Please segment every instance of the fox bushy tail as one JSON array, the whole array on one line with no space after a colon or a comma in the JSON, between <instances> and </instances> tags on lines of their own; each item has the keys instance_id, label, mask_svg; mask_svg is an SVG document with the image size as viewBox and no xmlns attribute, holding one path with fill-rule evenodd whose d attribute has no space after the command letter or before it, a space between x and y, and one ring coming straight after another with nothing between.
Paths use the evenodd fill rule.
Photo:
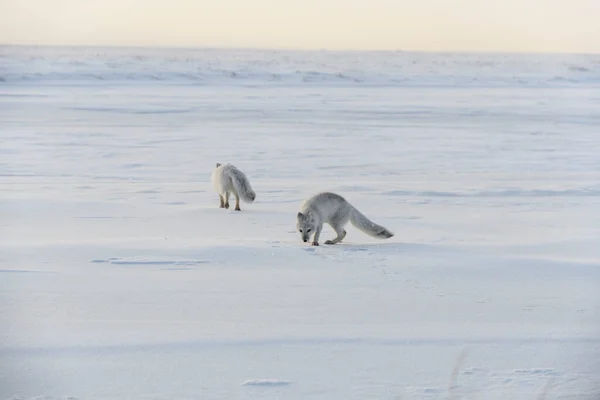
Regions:
<instances>
[{"instance_id":1,"label":"fox bushy tail","mask_svg":"<svg viewBox=\"0 0 600 400\"><path fill-rule=\"evenodd\" d=\"M256 195L251 186L249 181L243 172L236 170L231 170L229 175L233 186L239 197L245 202L250 203L254 201L256 197Z\"/></svg>"},{"instance_id":2,"label":"fox bushy tail","mask_svg":"<svg viewBox=\"0 0 600 400\"><path fill-rule=\"evenodd\" d=\"M384 239L390 238L395 235L384 227L373 222L353 207L350 217L350 221L354 226L370 236L375 238Z\"/></svg>"}]
</instances>

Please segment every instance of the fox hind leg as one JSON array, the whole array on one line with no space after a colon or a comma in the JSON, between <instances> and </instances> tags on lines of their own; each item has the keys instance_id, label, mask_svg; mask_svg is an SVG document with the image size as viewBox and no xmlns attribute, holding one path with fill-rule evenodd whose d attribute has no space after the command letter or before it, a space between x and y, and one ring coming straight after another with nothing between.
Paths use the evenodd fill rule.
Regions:
<instances>
[{"instance_id":1,"label":"fox hind leg","mask_svg":"<svg viewBox=\"0 0 600 400\"><path fill-rule=\"evenodd\" d=\"M234 195L236 200L235 209L237 211L241 211L240 204L240 198L237 192L233 192Z\"/></svg>"},{"instance_id":2,"label":"fox hind leg","mask_svg":"<svg viewBox=\"0 0 600 400\"><path fill-rule=\"evenodd\" d=\"M336 244L340 242L344 239L346 235L346 230L345 232L344 228L349 218L345 215L339 212L333 219L330 223L331 227L333 228L337 235L337 237L331 240L327 240L325 243L331 245Z\"/></svg>"},{"instance_id":3,"label":"fox hind leg","mask_svg":"<svg viewBox=\"0 0 600 400\"><path fill-rule=\"evenodd\" d=\"M219 196L220 204L219 208L225 208L225 202L223 197L220 193Z\"/></svg>"},{"instance_id":4,"label":"fox hind leg","mask_svg":"<svg viewBox=\"0 0 600 400\"><path fill-rule=\"evenodd\" d=\"M331 240L327 240L326 239L325 244L332 245L336 244L342 241L345 237L347 232L341 227L333 227L337 234L337 237Z\"/></svg>"},{"instance_id":5,"label":"fox hind leg","mask_svg":"<svg viewBox=\"0 0 600 400\"><path fill-rule=\"evenodd\" d=\"M226 192L224 196L225 197L224 202L224 207L227 209L229 209L229 201L230 193L228 192Z\"/></svg>"}]
</instances>

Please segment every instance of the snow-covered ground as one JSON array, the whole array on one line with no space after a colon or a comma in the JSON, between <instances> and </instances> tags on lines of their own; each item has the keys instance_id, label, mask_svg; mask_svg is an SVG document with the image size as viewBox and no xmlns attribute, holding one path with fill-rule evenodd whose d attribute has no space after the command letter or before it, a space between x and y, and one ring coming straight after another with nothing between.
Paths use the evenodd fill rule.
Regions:
<instances>
[{"instance_id":1,"label":"snow-covered ground","mask_svg":"<svg viewBox=\"0 0 600 400\"><path fill-rule=\"evenodd\" d=\"M598 399L600 393L600 56L481 55L111 49L62 49L2 47L0 93L0 399L536 399ZM302 199L322 190L339 192L369 217L397 234L380 242L350 226L343 244L314 248L300 242L294 220ZM242 212L221 210L209 180L215 162L231 162L247 173L258 196L255 204L242 204ZM326 226L322 241L334 233Z\"/></svg>"}]
</instances>

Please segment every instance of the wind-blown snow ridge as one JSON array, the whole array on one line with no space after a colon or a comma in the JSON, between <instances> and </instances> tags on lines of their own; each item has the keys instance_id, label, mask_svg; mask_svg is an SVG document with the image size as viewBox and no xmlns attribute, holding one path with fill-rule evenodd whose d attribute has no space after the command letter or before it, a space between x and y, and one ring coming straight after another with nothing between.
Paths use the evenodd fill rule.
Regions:
<instances>
[{"instance_id":1,"label":"wind-blown snow ridge","mask_svg":"<svg viewBox=\"0 0 600 400\"><path fill-rule=\"evenodd\" d=\"M527 190L523 189L487 190L462 192L456 191L434 191L428 190L422 191L400 190L387 191L384 194L392 196L416 196L439 197L543 197L586 196L595 197L600 196L600 190L591 188L580 188L576 189L548 189L544 190L540 189Z\"/></svg>"},{"instance_id":2,"label":"wind-blown snow ridge","mask_svg":"<svg viewBox=\"0 0 600 400\"><path fill-rule=\"evenodd\" d=\"M201 264L206 262L206 261L190 259L177 259L159 258L137 257L133 257L125 258L113 257L115 258L101 259L96 259L89 261L92 263L108 263L116 265L177 265L175 266L183 265L187 266Z\"/></svg>"},{"instance_id":3,"label":"wind-blown snow ridge","mask_svg":"<svg viewBox=\"0 0 600 400\"><path fill-rule=\"evenodd\" d=\"M338 52L316 51L311 52L252 50L174 49L2 46L0 52L4 65L0 69L0 83L53 83L92 84L148 82L153 83L190 83L204 85L279 85L406 86L423 85L446 86L552 86L600 84L600 55L465 54L443 53L381 52Z\"/></svg>"},{"instance_id":4,"label":"wind-blown snow ridge","mask_svg":"<svg viewBox=\"0 0 600 400\"><path fill-rule=\"evenodd\" d=\"M252 380L248 380L242 383L241 386L285 386L291 384L291 382L289 381L274 379L254 379Z\"/></svg>"},{"instance_id":5,"label":"wind-blown snow ridge","mask_svg":"<svg viewBox=\"0 0 600 400\"><path fill-rule=\"evenodd\" d=\"M505 337L494 336L486 337L399 337L395 338L377 337L272 337L237 339L201 339L190 341L179 341L155 343L131 343L106 345L102 344L94 345L51 346L37 347L0 347L0 356L19 354L77 354L100 353L123 353L147 350L163 351L172 350L196 350L204 348L267 348L273 346L303 346L308 347L328 345L378 346L395 347L434 346L438 348L471 345L529 345L552 344L575 344L596 345L600 344L600 338L590 336L572 337ZM539 373L547 370L533 369L518 369L513 372L532 373Z\"/></svg>"}]
</instances>

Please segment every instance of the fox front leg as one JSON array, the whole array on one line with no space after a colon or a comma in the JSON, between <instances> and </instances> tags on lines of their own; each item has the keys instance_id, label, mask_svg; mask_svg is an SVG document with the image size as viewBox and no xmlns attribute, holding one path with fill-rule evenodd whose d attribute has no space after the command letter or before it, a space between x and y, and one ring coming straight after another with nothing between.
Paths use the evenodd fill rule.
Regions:
<instances>
[{"instance_id":1,"label":"fox front leg","mask_svg":"<svg viewBox=\"0 0 600 400\"><path fill-rule=\"evenodd\" d=\"M315 231L312 244L314 246L319 246L319 242L318 244L320 234L322 229L322 224L315 229Z\"/></svg>"}]
</instances>

